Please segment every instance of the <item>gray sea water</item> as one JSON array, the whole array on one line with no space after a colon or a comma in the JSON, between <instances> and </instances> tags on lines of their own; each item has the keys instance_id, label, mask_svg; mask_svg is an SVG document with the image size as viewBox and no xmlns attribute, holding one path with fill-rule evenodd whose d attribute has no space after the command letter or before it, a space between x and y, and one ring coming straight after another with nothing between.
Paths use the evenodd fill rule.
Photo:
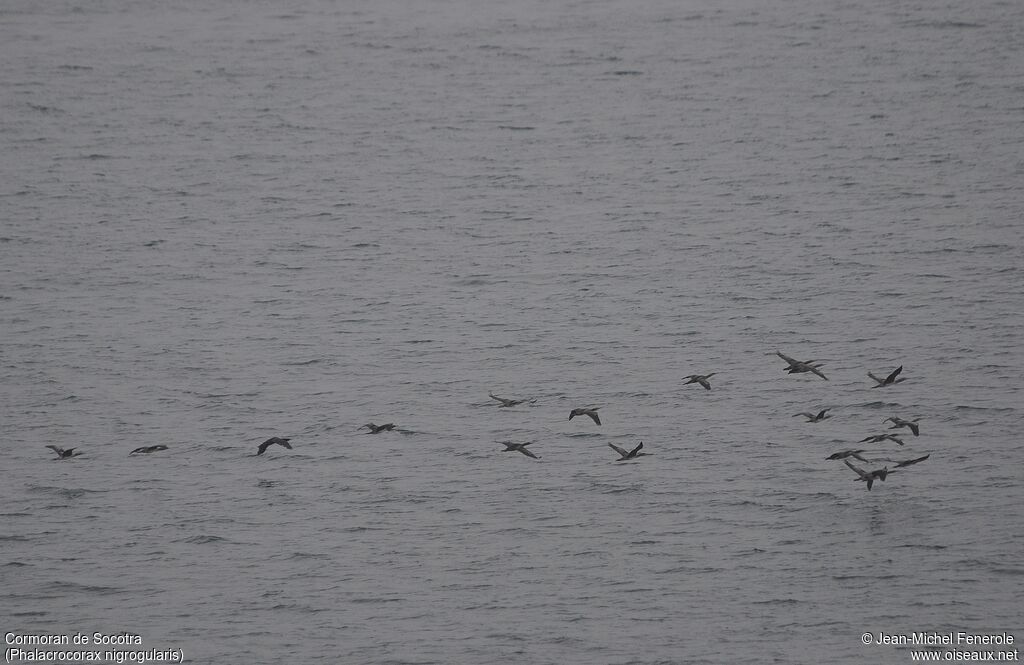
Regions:
<instances>
[{"instance_id":1,"label":"gray sea water","mask_svg":"<svg viewBox=\"0 0 1024 665\"><path fill-rule=\"evenodd\" d=\"M910 648L860 643L863 633L1004 633L1022 640L1024 353L1024 4L1016 1L793 0L397 1L4 1L0 7L0 404L3 426L0 522L0 629L13 635L138 634L145 649L178 649L190 663L911 663ZM931 457L866 489L830 452L863 447L872 458ZM900 429L904 443L858 444L892 415L920 419L920 437ZM775 351L820 362L829 380L786 372ZM904 382L873 390L867 371L883 375L902 364ZM631 448L642 440L648 456L619 464L608 444ZM502 440L529 441L540 460L502 451ZM290 436L294 449L254 450L268 436ZM813 425L792 414L824 408L834 417ZM682 382L685 375L711 372L712 391ZM83 455L58 462L45 446L76 447ZM599 404L602 426L567 413ZM488 393L534 401L501 409ZM399 426L376 436L358 428L368 421ZM131 449L160 443L167 451L129 456Z\"/></svg>"}]
</instances>

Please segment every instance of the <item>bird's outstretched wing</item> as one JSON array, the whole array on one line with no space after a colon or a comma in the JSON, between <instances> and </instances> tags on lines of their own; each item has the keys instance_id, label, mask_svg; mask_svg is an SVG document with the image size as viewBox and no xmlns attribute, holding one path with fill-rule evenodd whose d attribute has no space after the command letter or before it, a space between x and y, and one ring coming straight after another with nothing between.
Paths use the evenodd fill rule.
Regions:
<instances>
[{"instance_id":1,"label":"bird's outstretched wing","mask_svg":"<svg viewBox=\"0 0 1024 665\"><path fill-rule=\"evenodd\" d=\"M614 444L610 443L608 445L614 450L619 453L621 457L625 458L629 455L628 451Z\"/></svg>"},{"instance_id":2,"label":"bird's outstretched wing","mask_svg":"<svg viewBox=\"0 0 1024 665\"><path fill-rule=\"evenodd\" d=\"M784 354L779 351L776 351L775 354L784 360L792 366L799 365L801 361L798 361Z\"/></svg>"},{"instance_id":3,"label":"bird's outstretched wing","mask_svg":"<svg viewBox=\"0 0 1024 665\"><path fill-rule=\"evenodd\" d=\"M806 366L810 372L815 374L825 380L829 380L828 377L823 374L817 367L813 365L808 364L804 366Z\"/></svg>"},{"instance_id":4,"label":"bird's outstretched wing","mask_svg":"<svg viewBox=\"0 0 1024 665\"><path fill-rule=\"evenodd\" d=\"M903 370L903 366L901 365L888 375L884 381L884 383L888 384L893 382L896 378Z\"/></svg>"},{"instance_id":5,"label":"bird's outstretched wing","mask_svg":"<svg viewBox=\"0 0 1024 665\"><path fill-rule=\"evenodd\" d=\"M849 460L845 459L842 461L862 479L867 481L869 474L853 464Z\"/></svg>"},{"instance_id":6,"label":"bird's outstretched wing","mask_svg":"<svg viewBox=\"0 0 1024 665\"><path fill-rule=\"evenodd\" d=\"M909 466L926 460L931 456L928 453L927 455L914 459L899 461L894 468L901 468Z\"/></svg>"}]
</instances>

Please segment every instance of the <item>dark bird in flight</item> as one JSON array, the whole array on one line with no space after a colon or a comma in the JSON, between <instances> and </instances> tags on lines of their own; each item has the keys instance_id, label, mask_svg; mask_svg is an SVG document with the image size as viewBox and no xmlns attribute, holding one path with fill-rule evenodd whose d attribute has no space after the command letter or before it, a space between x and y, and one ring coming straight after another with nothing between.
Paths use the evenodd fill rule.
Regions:
<instances>
[{"instance_id":1,"label":"dark bird in flight","mask_svg":"<svg viewBox=\"0 0 1024 665\"><path fill-rule=\"evenodd\" d=\"M790 357L776 350L775 355L777 355L788 363L788 367L784 371L793 374L810 372L825 380L829 380L819 369L823 364L814 360L800 361Z\"/></svg>"},{"instance_id":2,"label":"dark bird in flight","mask_svg":"<svg viewBox=\"0 0 1024 665\"><path fill-rule=\"evenodd\" d=\"M903 369L902 364L883 379L880 378L871 372L867 372L867 376L873 379L876 383L872 388L876 388L890 385L904 381L906 377L897 378Z\"/></svg>"},{"instance_id":3,"label":"dark bird in flight","mask_svg":"<svg viewBox=\"0 0 1024 665\"><path fill-rule=\"evenodd\" d=\"M917 418L913 420L905 420L897 416L891 416L882 421L885 422L890 421L894 424L888 429L896 429L904 427L909 428L915 437L919 435L919 426L917 423L921 418Z\"/></svg>"},{"instance_id":4,"label":"dark bird in flight","mask_svg":"<svg viewBox=\"0 0 1024 665\"><path fill-rule=\"evenodd\" d=\"M168 446L160 444L162 445L143 446L135 449L128 454L130 455L138 453L146 454L169 449Z\"/></svg>"},{"instance_id":5,"label":"dark bird in flight","mask_svg":"<svg viewBox=\"0 0 1024 665\"><path fill-rule=\"evenodd\" d=\"M513 399L503 398L495 395L489 392L489 397L499 402L499 408L506 407L510 407L518 405L523 403L535 401L535 400L518 399Z\"/></svg>"},{"instance_id":6,"label":"dark bird in flight","mask_svg":"<svg viewBox=\"0 0 1024 665\"><path fill-rule=\"evenodd\" d=\"M707 390L711 390L711 386L708 379L716 374L716 371L708 374L702 375L697 374L689 375L683 378L688 380L682 385L688 385L694 383L698 383Z\"/></svg>"},{"instance_id":7,"label":"dark bird in flight","mask_svg":"<svg viewBox=\"0 0 1024 665\"><path fill-rule=\"evenodd\" d=\"M856 450L847 450L835 453L826 458L828 460L835 460L844 459L848 457L853 457L863 462L868 463L868 460L860 456L860 453L865 451L861 449Z\"/></svg>"},{"instance_id":8,"label":"dark bird in flight","mask_svg":"<svg viewBox=\"0 0 1024 665\"><path fill-rule=\"evenodd\" d=\"M806 422L810 422L815 423L833 417L826 413L831 409L827 408L815 414L808 412L803 412L792 415L794 417L799 416L803 416L806 418Z\"/></svg>"},{"instance_id":9,"label":"dark bird in flight","mask_svg":"<svg viewBox=\"0 0 1024 665\"><path fill-rule=\"evenodd\" d=\"M867 489L870 491L872 487L874 480L878 479L879 480L884 481L888 473L888 468L874 470L870 472L866 472L848 461L849 460L843 459L844 463L859 476L858 480L867 482Z\"/></svg>"},{"instance_id":10,"label":"dark bird in flight","mask_svg":"<svg viewBox=\"0 0 1024 665\"><path fill-rule=\"evenodd\" d=\"M601 421L597 412L600 407L593 407L589 408L575 408L570 412L569 419L570 421L576 416L590 416L597 425L601 425Z\"/></svg>"},{"instance_id":11,"label":"dark bird in flight","mask_svg":"<svg viewBox=\"0 0 1024 665\"><path fill-rule=\"evenodd\" d=\"M68 459L72 457L81 455L81 452L73 452L77 449L73 448L64 449L52 444L45 446L51 449L58 455L55 459Z\"/></svg>"},{"instance_id":12,"label":"dark bird in flight","mask_svg":"<svg viewBox=\"0 0 1024 665\"><path fill-rule=\"evenodd\" d=\"M532 444L533 442L516 443L503 441L502 444L506 446L505 450L503 452L517 451L529 457L536 459L541 459L525 447Z\"/></svg>"},{"instance_id":13,"label":"dark bird in flight","mask_svg":"<svg viewBox=\"0 0 1024 665\"><path fill-rule=\"evenodd\" d=\"M931 456L928 453L927 455L914 459L899 461L894 468L895 469L901 468L915 464L926 460Z\"/></svg>"},{"instance_id":14,"label":"dark bird in flight","mask_svg":"<svg viewBox=\"0 0 1024 665\"><path fill-rule=\"evenodd\" d=\"M280 445L288 449L293 449L289 442L291 438L272 437L259 445L257 455L261 455L264 454L269 446L276 444Z\"/></svg>"},{"instance_id":15,"label":"dark bird in flight","mask_svg":"<svg viewBox=\"0 0 1024 665\"><path fill-rule=\"evenodd\" d=\"M381 425L377 425L371 422L360 427L359 429L367 428L370 434L377 434L383 431L390 431L394 429L395 425L392 423L388 423Z\"/></svg>"},{"instance_id":16,"label":"dark bird in flight","mask_svg":"<svg viewBox=\"0 0 1024 665\"><path fill-rule=\"evenodd\" d=\"M617 461L626 461L638 458L637 457L646 455L647 454L641 451L643 447L643 442L640 442L635 448L630 451L628 451L614 444L609 443L608 445L618 453L620 457Z\"/></svg>"},{"instance_id":17,"label":"dark bird in flight","mask_svg":"<svg viewBox=\"0 0 1024 665\"><path fill-rule=\"evenodd\" d=\"M903 440L892 434L879 434L877 435L872 435L864 438L860 442L880 443L885 441L890 440L902 446L904 444Z\"/></svg>"}]
</instances>

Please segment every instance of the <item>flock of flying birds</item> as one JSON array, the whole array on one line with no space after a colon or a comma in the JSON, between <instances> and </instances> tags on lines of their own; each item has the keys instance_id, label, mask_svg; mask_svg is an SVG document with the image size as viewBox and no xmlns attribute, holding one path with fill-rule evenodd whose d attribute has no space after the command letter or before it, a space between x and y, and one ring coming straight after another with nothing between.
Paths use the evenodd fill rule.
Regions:
<instances>
[{"instance_id":1,"label":"flock of flying birds","mask_svg":"<svg viewBox=\"0 0 1024 665\"><path fill-rule=\"evenodd\" d=\"M829 455L826 460L842 460L857 476L856 480L864 482L870 491L876 479L884 482L890 473L922 462L929 458L930 454L915 458L900 460L885 458L871 459L863 456L865 449L847 449ZM786 372L792 374L811 373L827 381L828 377L820 370L824 362L816 360L799 361L776 350L775 354L787 363ZM890 416L882 421L891 423L889 430L907 428L915 437L920 435L919 417L908 421L898 416ZM906 377L900 376L903 369L902 364L882 379L871 372L866 375L876 382L872 389L893 385L904 381ZM647 454L643 450L644 445L642 440L630 451L611 443L607 444L620 456L616 461L634 461ZM598 411L600 406L577 407L570 411L569 421L578 416L589 417L598 427L602 424ZM517 452L534 459L541 458L527 448L535 442L520 442L502 441L506 452ZM263 441L257 448L256 456L263 455L271 445L277 445L290 450L292 446L289 438L275 436ZM905 442L894 433L886 432L865 437L858 443L882 443L890 441L900 446ZM712 388L710 380L717 372L705 374L694 374L684 377L684 385L697 384L710 392ZM816 412L800 412L792 416L803 416L808 423L818 423L831 417L829 407ZM489 397L498 402L498 407L512 407L536 402L536 399L508 399L489 393ZM358 428L368 430L369 435L395 430L395 423L377 424L370 422ZM55 445L46 445L58 455L55 459L66 460L83 454L75 448L64 449ZM853 464L850 457L866 464L874 464L880 462L890 462L896 465L891 469L887 466L867 471ZM153 445L136 448L129 455L153 453L169 449L167 445Z\"/></svg>"},{"instance_id":2,"label":"flock of flying birds","mask_svg":"<svg viewBox=\"0 0 1024 665\"><path fill-rule=\"evenodd\" d=\"M857 476L856 480L865 482L868 490L872 489L875 480L884 481L891 472L922 462L929 458L930 454L911 459L897 460L889 458L871 459L863 456L865 449L849 449L828 455L827 460L842 460ZM824 363L816 360L799 361L776 350L775 354L787 362L785 371L791 374L811 373L825 380L829 378L820 370ZM898 416L890 416L882 421L892 423L889 429L907 428L915 437L920 435L919 417L908 421ZM878 388L902 382L906 378L900 376L903 369L902 364L882 379L871 372L866 373L876 383L871 388ZM628 451L611 443L607 444L620 456L616 461L631 461L645 455L642 441L636 447ZM707 374L694 374L683 377L684 385L697 384L710 392L712 388L710 380L716 373L712 372ZM881 443L891 441L902 447L905 442L893 433L886 433L870 435L859 442ZM540 458L526 447L534 442L503 442L506 452L518 452L535 459ZM601 425L597 407L574 408L570 413L569 420L577 416L589 416L597 425ZM802 416L810 423L818 423L831 417L828 407L815 413L809 412L796 413L793 417ZM891 469L887 466L867 471L853 464L849 458L853 458L867 464L882 462L891 462L896 465ZM491 398L499 402L499 407L512 407L532 400L521 400L509 399L490 394Z\"/></svg>"},{"instance_id":3,"label":"flock of flying birds","mask_svg":"<svg viewBox=\"0 0 1024 665\"><path fill-rule=\"evenodd\" d=\"M870 459L863 456L865 449L848 449L829 455L826 460L842 460L847 467L857 474L857 480L865 482L867 489L871 490L875 480L884 481L891 472L917 464L928 459L930 454L911 459L897 460L889 458ZM828 380L820 368L824 363L813 360L798 361L776 350L775 355L789 363L785 371L789 373L802 373L809 372ZM891 423L889 430L907 428L915 437L920 435L919 417L908 421L898 416L890 416L882 421ZM882 379L869 371L866 375L876 382L871 388L878 388L892 385L904 381L906 377L900 377L904 367L901 365ZM904 441L892 432L868 435L859 443L880 443L891 441L900 446L904 446ZM828 407L815 413L807 412L796 413L793 417L802 416L810 423L817 423L831 417ZM892 462L896 465L891 469L887 466L866 471L849 461L851 457L867 464L873 464L879 462ZM707 376L701 377L690 377L690 382L698 381L708 390L711 386L706 383Z\"/></svg>"}]
</instances>

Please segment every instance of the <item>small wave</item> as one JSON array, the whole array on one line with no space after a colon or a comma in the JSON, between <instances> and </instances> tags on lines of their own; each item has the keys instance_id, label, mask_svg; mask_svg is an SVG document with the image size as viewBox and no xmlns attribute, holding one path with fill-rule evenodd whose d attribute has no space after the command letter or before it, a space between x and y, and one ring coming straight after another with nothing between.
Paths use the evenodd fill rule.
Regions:
<instances>
[{"instance_id":1,"label":"small wave","mask_svg":"<svg viewBox=\"0 0 1024 665\"><path fill-rule=\"evenodd\" d=\"M961 29L982 28L985 24L972 22L951 20L944 20L942 21L913 21L906 23L911 27L945 30L946 29Z\"/></svg>"},{"instance_id":2,"label":"small wave","mask_svg":"<svg viewBox=\"0 0 1024 665\"><path fill-rule=\"evenodd\" d=\"M213 535L198 535L176 541L177 542L182 542L192 544L206 544L224 542L230 542L225 538Z\"/></svg>"},{"instance_id":3,"label":"small wave","mask_svg":"<svg viewBox=\"0 0 1024 665\"><path fill-rule=\"evenodd\" d=\"M486 635L486 638L499 640L503 642L507 641L524 642L528 639L526 636L508 633L491 633Z\"/></svg>"},{"instance_id":4,"label":"small wave","mask_svg":"<svg viewBox=\"0 0 1024 665\"><path fill-rule=\"evenodd\" d=\"M958 405L954 407L954 411L975 411L998 412L1012 412L1017 410L1013 407L983 407L967 405Z\"/></svg>"},{"instance_id":5,"label":"small wave","mask_svg":"<svg viewBox=\"0 0 1024 665\"><path fill-rule=\"evenodd\" d=\"M64 488L48 486L40 486L34 485L28 487L28 492L47 494L51 494L68 499L76 499L90 493L100 493L109 491L111 490L95 490L83 488Z\"/></svg>"},{"instance_id":6,"label":"small wave","mask_svg":"<svg viewBox=\"0 0 1024 665\"><path fill-rule=\"evenodd\" d=\"M850 405L854 407L865 408L875 408L873 409L884 408L888 409L899 408L902 406L900 403L879 401L874 401L863 403Z\"/></svg>"},{"instance_id":7,"label":"small wave","mask_svg":"<svg viewBox=\"0 0 1024 665\"><path fill-rule=\"evenodd\" d=\"M47 583L46 588L58 591L68 591L89 593L94 594L107 595L127 593L125 589L107 586L83 584L62 580Z\"/></svg>"},{"instance_id":8,"label":"small wave","mask_svg":"<svg viewBox=\"0 0 1024 665\"><path fill-rule=\"evenodd\" d=\"M674 574L683 573L693 575L713 574L723 572L721 568L707 566L703 567L695 567L683 565L658 571L656 571L656 574Z\"/></svg>"},{"instance_id":9,"label":"small wave","mask_svg":"<svg viewBox=\"0 0 1024 665\"><path fill-rule=\"evenodd\" d=\"M315 613L325 611L327 611L327 608L317 608L299 604L277 604L270 608L272 611L283 610L293 611L303 613Z\"/></svg>"},{"instance_id":10,"label":"small wave","mask_svg":"<svg viewBox=\"0 0 1024 665\"><path fill-rule=\"evenodd\" d=\"M641 491L639 488L633 487L622 487L618 488L613 488L602 490L603 495L604 494L635 493Z\"/></svg>"},{"instance_id":11,"label":"small wave","mask_svg":"<svg viewBox=\"0 0 1024 665\"><path fill-rule=\"evenodd\" d=\"M42 113L64 113L63 110L56 107L35 104L29 103L29 107L33 110Z\"/></svg>"},{"instance_id":12,"label":"small wave","mask_svg":"<svg viewBox=\"0 0 1024 665\"><path fill-rule=\"evenodd\" d=\"M378 531L383 530L383 527L353 526L355 527L348 527L340 530L344 533L355 533L373 531Z\"/></svg>"},{"instance_id":13,"label":"small wave","mask_svg":"<svg viewBox=\"0 0 1024 665\"><path fill-rule=\"evenodd\" d=\"M863 575L849 574L843 575L833 575L832 578L837 581L860 580L866 579L873 580L882 580L901 579L902 576L897 574L865 574Z\"/></svg>"},{"instance_id":14,"label":"small wave","mask_svg":"<svg viewBox=\"0 0 1024 665\"><path fill-rule=\"evenodd\" d=\"M327 559L330 557L325 554L310 553L302 552L295 552L289 556L288 559Z\"/></svg>"},{"instance_id":15,"label":"small wave","mask_svg":"<svg viewBox=\"0 0 1024 665\"><path fill-rule=\"evenodd\" d=\"M194 392L188 391L194 396L205 399L221 399L229 397L252 397L259 396L260 393L256 392L236 393L212 393Z\"/></svg>"}]
</instances>

